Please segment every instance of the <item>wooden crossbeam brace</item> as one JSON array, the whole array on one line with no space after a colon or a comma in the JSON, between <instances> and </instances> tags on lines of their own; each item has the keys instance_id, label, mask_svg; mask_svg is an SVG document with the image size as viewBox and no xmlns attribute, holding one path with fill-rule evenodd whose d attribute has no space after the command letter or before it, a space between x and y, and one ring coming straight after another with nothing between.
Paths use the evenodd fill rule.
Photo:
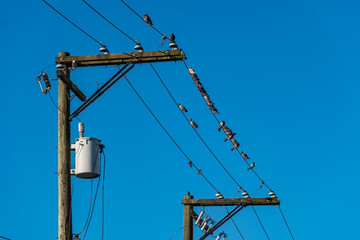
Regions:
<instances>
[{"instance_id":1,"label":"wooden crossbeam brace","mask_svg":"<svg viewBox=\"0 0 360 240\"><path fill-rule=\"evenodd\" d=\"M55 60L56 63L61 63L65 65L71 66L72 62L76 61L78 67L98 66L115 65L119 65L124 64L132 60L133 64L153 62L158 62L177 61L182 60L187 58L181 49L176 50L153 51L122 53L108 54L90 55L74 56L70 56L56 57Z\"/></svg>"},{"instance_id":2,"label":"wooden crossbeam brace","mask_svg":"<svg viewBox=\"0 0 360 240\"><path fill-rule=\"evenodd\" d=\"M82 101L85 101L86 99L86 98L85 94L81 92L81 91L72 81L68 80L67 79L63 70L57 70L57 76L59 79L59 80L63 81L68 88L72 90L71 91Z\"/></svg>"},{"instance_id":3,"label":"wooden crossbeam brace","mask_svg":"<svg viewBox=\"0 0 360 240\"><path fill-rule=\"evenodd\" d=\"M186 205L199 206L236 206L240 205L244 206L257 205L280 205L280 201L276 198L229 198L225 199L182 199L182 204Z\"/></svg>"}]
</instances>

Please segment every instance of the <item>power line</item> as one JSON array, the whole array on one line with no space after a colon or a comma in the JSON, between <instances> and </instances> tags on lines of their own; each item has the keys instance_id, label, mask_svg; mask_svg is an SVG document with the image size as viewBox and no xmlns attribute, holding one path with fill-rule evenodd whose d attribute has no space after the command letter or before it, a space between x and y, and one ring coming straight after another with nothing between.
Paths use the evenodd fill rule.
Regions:
<instances>
[{"instance_id":1,"label":"power line","mask_svg":"<svg viewBox=\"0 0 360 240\"><path fill-rule=\"evenodd\" d=\"M253 205L252 208L261 226L268 239L270 240L269 236L268 236L267 232L262 223Z\"/></svg>"},{"instance_id":2,"label":"power line","mask_svg":"<svg viewBox=\"0 0 360 240\"><path fill-rule=\"evenodd\" d=\"M132 41L136 43L138 42L135 40L127 34L122 30L115 25L109 20L99 12L92 6L86 1L85 0L81 0L89 7L100 16L110 24L124 35Z\"/></svg>"},{"instance_id":3,"label":"power line","mask_svg":"<svg viewBox=\"0 0 360 240\"><path fill-rule=\"evenodd\" d=\"M260 176L254 169L255 168L251 168L251 169L255 175L256 175L263 185L267 187L269 191L270 190L271 190L270 188ZM216 113L212 113L214 117L218 124L220 124L220 120L218 118L215 114ZM183 62L187 70L189 69L189 68L185 61L183 59ZM247 160L242 157L242 158L249 167L250 165ZM236 149L240 156L241 156L241 154L237 147Z\"/></svg>"},{"instance_id":4,"label":"power line","mask_svg":"<svg viewBox=\"0 0 360 240\"><path fill-rule=\"evenodd\" d=\"M134 13L143 21L146 23L147 23L141 15L139 14L131 7L123 0L120 1ZM152 28L162 36L166 38L167 39L169 38L164 34L162 33L156 28L152 25L150 27Z\"/></svg>"},{"instance_id":5,"label":"power line","mask_svg":"<svg viewBox=\"0 0 360 240\"><path fill-rule=\"evenodd\" d=\"M211 149L196 129L195 127L191 126L191 125L188 118L185 114L184 112L179 109L182 114L187 121L195 132L202 142L213 156L216 160L226 172L237 185L239 188L240 186L240 185L231 174L225 167ZM178 106L178 102L175 99L170 91L167 87L162 79L156 70L150 62L150 65L154 71L164 87L174 102L176 106Z\"/></svg>"},{"instance_id":6,"label":"power line","mask_svg":"<svg viewBox=\"0 0 360 240\"><path fill-rule=\"evenodd\" d=\"M8 240L12 240L11 239L1 236L0 237L0 238Z\"/></svg>"},{"instance_id":7,"label":"power line","mask_svg":"<svg viewBox=\"0 0 360 240\"><path fill-rule=\"evenodd\" d=\"M242 187L240 185L225 167L213 152L195 128L189 123L189 119L187 117L184 112L179 109L182 114L186 120L190 125L200 139L206 147L214 157L221 166L232 179L238 186L238 187ZM152 64L150 62L150 65L162 84L172 99L175 105L178 106L178 102L175 99L173 95L168 88L156 70ZM243 239L244 239L239 229L233 219L231 218L232 221L240 235Z\"/></svg>"},{"instance_id":8,"label":"power line","mask_svg":"<svg viewBox=\"0 0 360 240\"><path fill-rule=\"evenodd\" d=\"M264 227L261 220L257 214L255 208L253 207L254 212L263 230L268 238L269 239L268 235L265 228ZM254 169L253 168L251 169L255 174L259 179L260 179L262 184L264 184L270 191L270 189L266 184L260 177ZM218 123L219 125L220 123L220 122L218 118L217 117L213 111L212 113ZM185 66L187 70L189 69L185 61L183 60ZM245 162L246 162L249 167L250 165L245 158L243 158ZM237 148L236 149L237 151L240 155L241 157L241 154Z\"/></svg>"},{"instance_id":9,"label":"power line","mask_svg":"<svg viewBox=\"0 0 360 240\"><path fill-rule=\"evenodd\" d=\"M41 0L45 3L57 13L65 19L70 23L81 31L85 34L90 38L102 46L104 46L104 45L89 34L73 22L56 9L46 1L45 0Z\"/></svg>"},{"instance_id":10,"label":"power line","mask_svg":"<svg viewBox=\"0 0 360 240\"><path fill-rule=\"evenodd\" d=\"M105 226L104 211L105 206L104 201L104 195L105 179L105 172L106 160L104 148L102 151L104 160L103 167L103 177L102 194L102 237L101 239L103 240L104 238L104 228Z\"/></svg>"},{"instance_id":11,"label":"power line","mask_svg":"<svg viewBox=\"0 0 360 240\"><path fill-rule=\"evenodd\" d=\"M159 125L165 132L172 141L186 158L188 159L190 166L193 166L198 172L198 174L202 176L216 192L219 192L216 188L205 176L202 172L202 170L197 167L191 160L183 150L177 143L171 135L161 123L146 103L127 78L126 76L125 78L126 80L135 93L148 110L153 117Z\"/></svg>"},{"instance_id":12,"label":"power line","mask_svg":"<svg viewBox=\"0 0 360 240\"><path fill-rule=\"evenodd\" d=\"M293 240L294 240L294 238L289 226L282 211L280 207L280 205L278 205L278 207L282 216L284 221L291 236Z\"/></svg>"}]
</instances>

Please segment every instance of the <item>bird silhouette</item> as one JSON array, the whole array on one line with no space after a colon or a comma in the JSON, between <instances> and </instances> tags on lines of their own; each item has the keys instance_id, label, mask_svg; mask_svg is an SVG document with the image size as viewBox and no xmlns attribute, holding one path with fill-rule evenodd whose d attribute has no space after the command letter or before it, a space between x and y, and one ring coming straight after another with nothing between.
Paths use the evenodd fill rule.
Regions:
<instances>
[{"instance_id":1,"label":"bird silhouette","mask_svg":"<svg viewBox=\"0 0 360 240\"><path fill-rule=\"evenodd\" d=\"M175 41L175 34L174 36L173 32L169 38L169 39L173 44Z\"/></svg>"},{"instance_id":2,"label":"bird silhouette","mask_svg":"<svg viewBox=\"0 0 360 240\"><path fill-rule=\"evenodd\" d=\"M250 159L247 154L242 151L241 153L241 157L242 156L244 160Z\"/></svg>"},{"instance_id":3,"label":"bird silhouette","mask_svg":"<svg viewBox=\"0 0 360 240\"><path fill-rule=\"evenodd\" d=\"M238 142L237 143L235 139L235 144L232 146L231 151L238 148L239 147L239 143ZM232 138L231 140L233 140Z\"/></svg>"},{"instance_id":4,"label":"bird silhouette","mask_svg":"<svg viewBox=\"0 0 360 240\"><path fill-rule=\"evenodd\" d=\"M151 20L149 16L146 14L145 14L143 18L144 21L150 26L152 26L153 25Z\"/></svg>"},{"instance_id":5,"label":"bird silhouette","mask_svg":"<svg viewBox=\"0 0 360 240\"><path fill-rule=\"evenodd\" d=\"M178 106L180 110L184 112L188 112L186 108L182 105L179 103Z\"/></svg>"},{"instance_id":6,"label":"bird silhouette","mask_svg":"<svg viewBox=\"0 0 360 240\"><path fill-rule=\"evenodd\" d=\"M255 163L253 162L248 168L247 170L253 169L255 167Z\"/></svg>"},{"instance_id":7,"label":"bird silhouette","mask_svg":"<svg viewBox=\"0 0 360 240\"><path fill-rule=\"evenodd\" d=\"M237 133L232 133L230 134L225 137L225 141L227 141L229 138L231 140L236 134Z\"/></svg>"},{"instance_id":8,"label":"bird silhouette","mask_svg":"<svg viewBox=\"0 0 360 240\"><path fill-rule=\"evenodd\" d=\"M191 126L195 128L198 128L198 126L190 117L189 123L190 121Z\"/></svg>"},{"instance_id":9,"label":"bird silhouette","mask_svg":"<svg viewBox=\"0 0 360 240\"><path fill-rule=\"evenodd\" d=\"M225 122L223 119L222 123L221 121L217 129L219 132L221 128L225 127Z\"/></svg>"}]
</instances>

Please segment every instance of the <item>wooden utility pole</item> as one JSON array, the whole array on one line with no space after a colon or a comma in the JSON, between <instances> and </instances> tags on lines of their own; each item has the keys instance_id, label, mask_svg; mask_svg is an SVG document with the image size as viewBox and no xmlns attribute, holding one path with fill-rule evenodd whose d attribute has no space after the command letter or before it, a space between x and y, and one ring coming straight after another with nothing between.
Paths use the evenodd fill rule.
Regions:
<instances>
[{"instance_id":1,"label":"wooden utility pole","mask_svg":"<svg viewBox=\"0 0 360 240\"><path fill-rule=\"evenodd\" d=\"M182 203L184 206L184 225L183 227L184 231L183 236L183 240L193 240L193 219L196 220L198 216L193 209L194 206L240 206L242 207L258 205L280 205L280 201L276 198L240 198L218 199L193 199L193 196L188 194L183 198ZM206 232L210 232L215 230L215 228L211 229L208 225L204 228ZM201 226L204 221L201 220L199 222Z\"/></svg>"},{"instance_id":2,"label":"wooden utility pole","mask_svg":"<svg viewBox=\"0 0 360 240\"><path fill-rule=\"evenodd\" d=\"M58 84L58 240L72 240L72 228L71 205L71 177L70 173L71 163L70 146L71 148L70 137L70 122L69 118L70 114L70 99L69 101L70 92L65 82L59 79ZM65 69L61 70L66 81L70 81L70 74L69 65L65 65ZM59 57L64 57L69 56L70 53L64 52L59 53Z\"/></svg>"},{"instance_id":3,"label":"wooden utility pole","mask_svg":"<svg viewBox=\"0 0 360 240\"><path fill-rule=\"evenodd\" d=\"M184 203L184 207L183 232L183 239L186 240L193 240L193 216L192 218L193 212L193 205ZM189 194L184 196L184 200L189 200L193 199L193 196L188 193Z\"/></svg>"},{"instance_id":4,"label":"wooden utility pole","mask_svg":"<svg viewBox=\"0 0 360 240\"><path fill-rule=\"evenodd\" d=\"M120 65L130 62L134 64L154 62L159 62L178 61L186 58L184 54L180 49L174 50L142 52L90 55L72 56L66 52L60 52L58 57L55 58L55 62L64 66L57 70L58 84L58 165L58 240L72 240L72 223L71 190L71 176L70 172L71 162L70 147L71 149L70 128L70 90L82 101L86 101L86 97L70 79L70 68L75 61L77 67Z\"/></svg>"}]
</instances>

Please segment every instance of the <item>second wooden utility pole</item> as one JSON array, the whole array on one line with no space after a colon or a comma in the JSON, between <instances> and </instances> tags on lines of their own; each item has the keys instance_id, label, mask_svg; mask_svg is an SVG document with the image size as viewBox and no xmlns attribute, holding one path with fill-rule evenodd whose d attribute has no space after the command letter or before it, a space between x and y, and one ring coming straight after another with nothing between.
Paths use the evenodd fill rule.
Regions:
<instances>
[{"instance_id":1,"label":"second wooden utility pole","mask_svg":"<svg viewBox=\"0 0 360 240\"><path fill-rule=\"evenodd\" d=\"M193 216L192 218L193 212L193 205L188 204L184 204L184 208L183 231L183 240L193 240ZM184 199L187 200L193 199L193 196L188 193L188 195L186 195L185 194Z\"/></svg>"},{"instance_id":2,"label":"second wooden utility pole","mask_svg":"<svg viewBox=\"0 0 360 240\"><path fill-rule=\"evenodd\" d=\"M72 234L71 199L71 176L70 174L71 162L70 147L71 149L70 136L70 122L69 118L70 114L70 102L69 97L71 92L63 80L59 79L58 84L58 196L58 240L72 240ZM70 81L70 73L69 66L65 64L65 68L62 71L66 80ZM71 54L64 52L59 53L59 57L65 57Z\"/></svg>"}]
</instances>

